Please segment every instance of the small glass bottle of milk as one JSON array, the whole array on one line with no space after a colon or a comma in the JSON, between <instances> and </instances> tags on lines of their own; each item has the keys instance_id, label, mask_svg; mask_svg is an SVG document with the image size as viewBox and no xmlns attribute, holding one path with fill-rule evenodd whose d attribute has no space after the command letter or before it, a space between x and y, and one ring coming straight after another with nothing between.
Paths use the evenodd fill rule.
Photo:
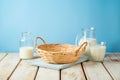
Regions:
<instances>
[{"instance_id":1,"label":"small glass bottle of milk","mask_svg":"<svg viewBox=\"0 0 120 80\"><path fill-rule=\"evenodd\" d=\"M22 35L22 39L21 37L20 43L19 54L21 59L29 59L33 58L33 51L34 53L33 48L33 41L31 37L31 33L29 32L23 32Z\"/></svg>"},{"instance_id":2,"label":"small glass bottle of milk","mask_svg":"<svg viewBox=\"0 0 120 80\"><path fill-rule=\"evenodd\" d=\"M88 45L87 46L84 54L87 56L90 56L90 46L92 45L96 45L97 43L97 41L95 35L95 31L94 27L89 28L91 29L86 29L82 31L82 36L81 34L77 35L76 39L76 43L79 45L80 45L84 42L87 41L88 43ZM80 37L80 35L81 35L81 36Z\"/></svg>"},{"instance_id":3,"label":"small glass bottle of milk","mask_svg":"<svg viewBox=\"0 0 120 80\"><path fill-rule=\"evenodd\" d=\"M101 42L101 45L97 44L98 45L92 46L90 47L91 55L91 60L94 61L103 61L106 51L106 43L105 42Z\"/></svg>"}]
</instances>

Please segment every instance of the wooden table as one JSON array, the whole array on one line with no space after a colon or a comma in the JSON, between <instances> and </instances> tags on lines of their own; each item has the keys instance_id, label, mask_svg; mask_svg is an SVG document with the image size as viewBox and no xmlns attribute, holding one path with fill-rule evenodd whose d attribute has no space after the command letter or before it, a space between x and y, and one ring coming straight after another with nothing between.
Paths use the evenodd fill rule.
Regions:
<instances>
[{"instance_id":1,"label":"wooden table","mask_svg":"<svg viewBox=\"0 0 120 80\"><path fill-rule=\"evenodd\" d=\"M28 62L28 60L20 60L19 57L18 52L17 54L13 53L0 53L0 80L120 80L120 53L113 53L105 57L104 62L96 62L88 61L84 62L81 64L76 65L69 68L65 69L58 71L60 70L55 70L44 68L33 66L31 66Z\"/></svg>"}]
</instances>

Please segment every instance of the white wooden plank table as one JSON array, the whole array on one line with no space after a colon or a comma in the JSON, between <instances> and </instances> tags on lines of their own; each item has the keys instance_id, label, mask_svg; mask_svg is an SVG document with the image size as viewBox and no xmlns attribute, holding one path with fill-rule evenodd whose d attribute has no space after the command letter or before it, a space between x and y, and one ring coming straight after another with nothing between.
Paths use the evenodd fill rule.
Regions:
<instances>
[{"instance_id":1,"label":"white wooden plank table","mask_svg":"<svg viewBox=\"0 0 120 80\"><path fill-rule=\"evenodd\" d=\"M33 66L30 65L28 61L29 60L21 60L18 53L0 53L0 80L120 80L120 53L115 53L107 54L103 62L99 62L87 61L65 69L59 70L55 70L44 68Z\"/></svg>"}]
</instances>

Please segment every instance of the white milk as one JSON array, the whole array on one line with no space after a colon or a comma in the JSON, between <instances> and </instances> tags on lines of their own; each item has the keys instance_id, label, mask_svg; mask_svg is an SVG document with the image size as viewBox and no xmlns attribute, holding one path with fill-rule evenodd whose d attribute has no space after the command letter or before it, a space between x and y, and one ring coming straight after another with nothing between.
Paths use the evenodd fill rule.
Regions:
<instances>
[{"instance_id":1,"label":"white milk","mask_svg":"<svg viewBox=\"0 0 120 80\"><path fill-rule=\"evenodd\" d=\"M106 51L106 46L97 45L95 46L90 47L91 55L91 60L96 61L103 61Z\"/></svg>"},{"instance_id":2,"label":"white milk","mask_svg":"<svg viewBox=\"0 0 120 80\"><path fill-rule=\"evenodd\" d=\"M20 51L19 55L20 53L20 58L23 59L28 59L33 58L33 47L20 47Z\"/></svg>"},{"instance_id":3,"label":"white milk","mask_svg":"<svg viewBox=\"0 0 120 80\"><path fill-rule=\"evenodd\" d=\"M81 39L79 43L80 46L82 43L87 41L88 43L88 45L87 46L84 54L88 56L88 54L89 56L91 52L90 51L90 46L96 45L97 44L97 40L94 38L87 38L85 39Z\"/></svg>"}]
</instances>

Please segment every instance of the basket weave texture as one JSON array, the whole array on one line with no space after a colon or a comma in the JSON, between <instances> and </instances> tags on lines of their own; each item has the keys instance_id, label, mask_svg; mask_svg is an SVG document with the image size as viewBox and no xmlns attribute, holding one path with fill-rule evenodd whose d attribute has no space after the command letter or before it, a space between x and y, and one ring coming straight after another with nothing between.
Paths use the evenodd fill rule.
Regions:
<instances>
[{"instance_id":1,"label":"basket weave texture","mask_svg":"<svg viewBox=\"0 0 120 80\"><path fill-rule=\"evenodd\" d=\"M87 45L87 42L85 42L80 46L76 46L68 44L45 44L47 43L43 40L44 39L40 37L36 37L35 44L36 48L36 52L39 54L43 61L47 62L48 63L62 64L63 63L71 63L77 61L81 54L84 52ZM42 40L43 44L41 45L37 45L37 41L38 39Z\"/></svg>"}]
</instances>

